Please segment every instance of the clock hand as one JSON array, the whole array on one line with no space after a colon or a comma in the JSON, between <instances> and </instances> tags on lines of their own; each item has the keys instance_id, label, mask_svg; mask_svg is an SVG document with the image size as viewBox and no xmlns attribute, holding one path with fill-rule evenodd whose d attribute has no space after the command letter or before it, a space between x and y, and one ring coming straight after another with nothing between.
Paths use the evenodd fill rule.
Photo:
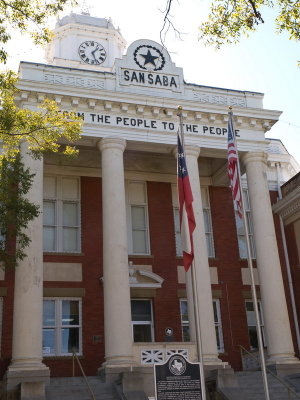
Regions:
<instances>
[{"instance_id":1,"label":"clock hand","mask_svg":"<svg viewBox=\"0 0 300 400\"><path fill-rule=\"evenodd\" d=\"M91 53L94 58L95 61L97 61L95 55L95 53L98 49L98 45Z\"/></svg>"}]
</instances>

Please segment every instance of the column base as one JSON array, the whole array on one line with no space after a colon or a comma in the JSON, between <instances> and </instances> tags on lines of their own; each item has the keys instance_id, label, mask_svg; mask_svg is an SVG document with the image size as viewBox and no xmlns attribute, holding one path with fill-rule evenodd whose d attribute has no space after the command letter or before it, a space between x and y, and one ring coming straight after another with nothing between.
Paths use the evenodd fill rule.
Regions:
<instances>
[{"instance_id":1,"label":"column base","mask_svg":"<svg viewBox=\"0 0 300 400\"><path fill-rule=\"evenodd\" d=\"M270 364L268 361L267 368L272 370L280 377L285 377L289 375L300 374L300 362L296 357L294 361L286 362L281 363L280 361Z\"/></svg>"},{"instance_id":2,"label":"column base","mask_svg":"<svg viewBox=\"0 0 300 400\"><path fill-rule=\"evenodd\" d=\"M45 384L49 383L50 377L50 373L49 368L42 364L38 367L29 366L22 368L18 365L12 365L8 369L5 374L3 380L3 396L2 394L4 400L12 400L16 399L21 400L45 400Z\"/></svg>"},{"instance_id":3,"label":"column base","mask_svg":"<svg viewBox=\"0 0 300 400\"><path fill-rule=\"evenodd\" d=\"M204 367L208 369L211 369L226 368L223 366L227 366L229 364L226 362L224 362L216 356L214 355L211 356L207 355L203 357L203 361Z\"/></svg>"}]
</instances>

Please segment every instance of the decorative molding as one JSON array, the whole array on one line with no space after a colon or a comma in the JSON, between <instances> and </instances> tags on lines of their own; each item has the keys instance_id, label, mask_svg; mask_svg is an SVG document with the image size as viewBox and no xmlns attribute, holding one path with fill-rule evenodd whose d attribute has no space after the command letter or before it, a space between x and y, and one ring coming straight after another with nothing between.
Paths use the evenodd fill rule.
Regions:
<instances>
[{"instance_id":1,"label":"decorative molding","mask_svg":"<svg viewBox=\"0 0 300 400\"><path fill-rule=\"evenodd\" d=\"M171 356L175 354L179 354L183 356L187 359L188 359L189 354L187 349L181 349L172 348L170 349L141 349L141 364L148 365L162 363L165 361Z\"/></svg>"}]
</instances>

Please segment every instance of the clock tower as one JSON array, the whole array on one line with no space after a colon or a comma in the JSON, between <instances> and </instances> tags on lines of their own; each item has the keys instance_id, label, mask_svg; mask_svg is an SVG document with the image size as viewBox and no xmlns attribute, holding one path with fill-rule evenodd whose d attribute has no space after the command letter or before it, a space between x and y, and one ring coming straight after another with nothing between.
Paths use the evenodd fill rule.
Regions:
<instances>
[{"instance_id":1,"label":"clock tower","mask_svg":"<svg viewBox=\"0 0 300 400\"><path fill-rule=\"evenodd\" d=\"M72 13L68 16L64 17L58 21L54 30L54 39L48 46L46 53L47 61L51 64L66 67L112 72L114 68L114 63L116 58L121 58L126 45L126 43L119 30L114 27L110 19L92 17L86 14L76 14Z\"/></svg>"}]
</instances>

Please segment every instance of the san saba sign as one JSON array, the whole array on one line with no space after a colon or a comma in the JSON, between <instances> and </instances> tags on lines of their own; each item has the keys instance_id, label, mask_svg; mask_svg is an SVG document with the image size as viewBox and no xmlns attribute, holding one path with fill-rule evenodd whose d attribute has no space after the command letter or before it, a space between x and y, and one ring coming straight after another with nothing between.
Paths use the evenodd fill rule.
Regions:
<instances>
[{"instance_id":1,"label":"san saba sign","mask_svg":"<svg viewBox=\"0 0 300 400\"><path fill-rule=\"evenodd\" d=\"M120 87L129 86L133 86L143 88L162 89L169 90L173 92L183 92L183 74L182 69L175 66L166 50L162 46L155 42L147 40L139 40L132 43L129 47L126 54L122 59L116 60L116 67L117 83Z\"/></svg>"}]
</instances>

